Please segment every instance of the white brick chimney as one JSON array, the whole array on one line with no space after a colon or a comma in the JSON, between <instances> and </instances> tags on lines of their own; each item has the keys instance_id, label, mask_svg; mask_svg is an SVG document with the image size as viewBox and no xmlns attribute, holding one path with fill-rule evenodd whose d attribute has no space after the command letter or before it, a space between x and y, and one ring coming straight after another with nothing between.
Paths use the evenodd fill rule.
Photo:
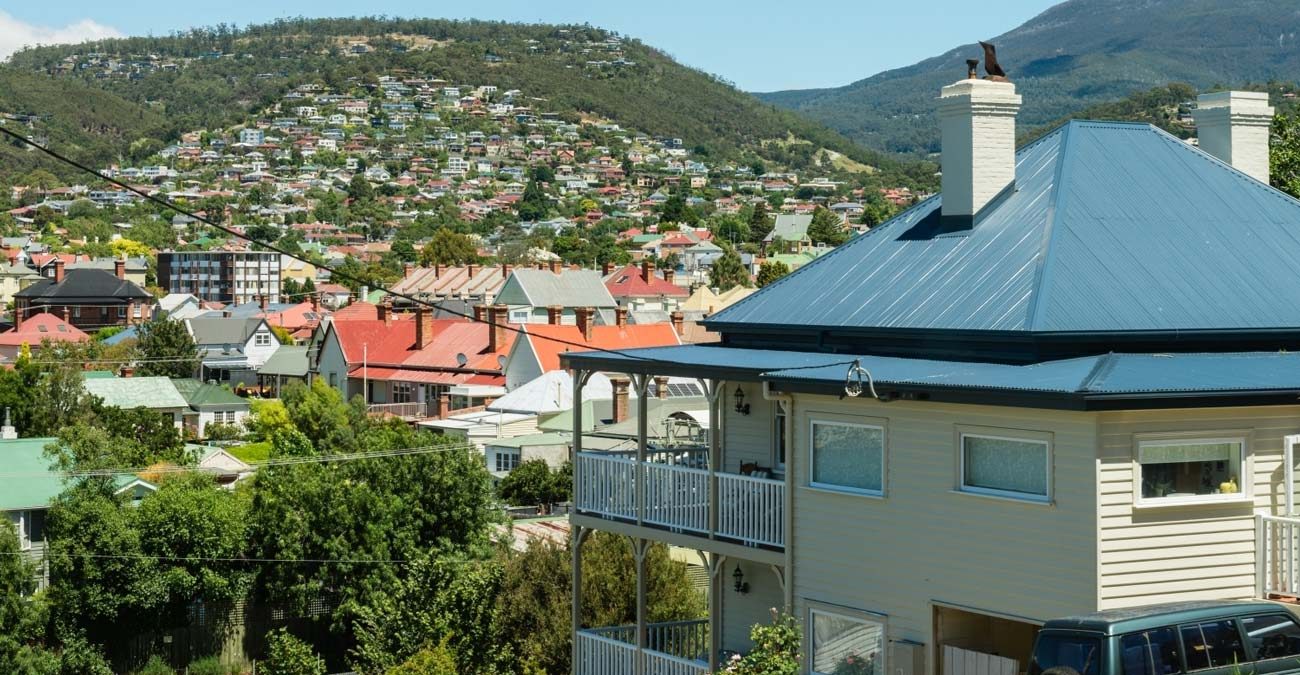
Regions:
<instances>
[{"instance_id":1,"label":"white brick chimney","mask_svg":"<svg viewBox=\"0 0 1300 675\"><path fill-rule=\"evenodd\" d=\"M1011 82L973 79L963 80L943 88L939 100L942 152L942 216L970 217L1015 181L1015 121L1022 101Z\"/></svg>"},{"instance_id":2,"label":"white brick chimney","mask_svg":"<svg viewBox=\"0 0 1300 675\"><path fill-rule=\"evenodd\" d=\"M1198 143L1201 149L1264 183L1269 183L1269 152L1270 128L1275 110L1269 106L1267 93L1261 92L1229 91L1199 95L1197 109L1192 112L1197 125Z\"/></svg>"}]
</instances>

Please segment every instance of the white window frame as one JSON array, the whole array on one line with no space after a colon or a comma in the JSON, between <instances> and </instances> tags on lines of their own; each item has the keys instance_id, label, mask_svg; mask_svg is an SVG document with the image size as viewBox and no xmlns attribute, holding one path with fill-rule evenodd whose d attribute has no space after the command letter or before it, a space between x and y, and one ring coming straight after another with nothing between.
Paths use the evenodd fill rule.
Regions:
<instances>
[{"instance_id":1,"label":"white window frame","mask_svg":"<svg viewBox=\"0 0 1300 675\"><path fill-rule=\"evenodd\" d=\"M255 334L255 346L262 347L272 345L270 333L263 332L259 332Z\"/></svg>"},{"instance_id":2,"label":"white window frame","mask_svg":"<svg viewBox=\"0 0 1300 675\"><path fill-rule=\"evenodd\" d=\"M772 402L772 418L771 422L772 454L771 462L775 472L785 473L789 459L789 447L786 447L786 431L789 427L790 417L786 408L780 400ZM783 453L785 457L782 462Z\"/></svg>"},{"instance_id":3,"label":"white window frame","mask_svg":"<svg viewBox=\"0 0 1300 675\"><path fill-rule=\"evenodd\" d=\"M503 449L496 449L494 452L494 467L497 472L511 472L516 469L522 462L522 452ZM503 470L502 466L507 466Z\"/></svg>"},{"instance_id":4,"label":"white window frame","mask_svg":"<svg viewBox=\"0 0 1300 675\"><path fill-rule=\"evenodd\" d=\"M31 511L17 511L17 520L14 522L19 542L19 547L21 551L30 551L32 547L32 542L30 536L30 525Z\"/></svg>"},{"instance_id":5,"label":"white window frame","mask_svg":"<svg viewBox=\"0 0 1300 675\"><path fill-rule=\"evenodd\" d=\"M1025 432L1021 434L993 433L958 429L957 451L958 471L957 479L958 491L967 494L995 497L1032 503L1047 504L1052 503L1054 492L1053 472L1054 456L1054 444L1051 435L1040 432ZM967 485L965 477L965 443L967 438L976 438L1037 444L1044 446L1046 457L1046 495L1041 495L979 486Z\"/></svg>"},{"instance_id":6,"label":"white window frame","mask_svg":"<svg viewBox=\"0 0 1300 675\"><path fill-rule=\"evenodd\" d=\"M840 620L845 620L862 624L873 624L879 626L881 631L880 660L877 673L888 673L890 645L888 620L886 615L829 605L822 603L810 603L805 626L806 643L806 670L811 675L830 675L813 669L816 656L814 643L815 637L815 620L818 615Z\"/></svg>"},{"instance_id":7,"label":"white window frame","mask_svg":"<svg viewBox=\"0 0 1300 675\"><path fill-rule=\"evenodd\" d=\"M1133 450L1133 498L1135 507L1158 507L1249 502L1253 499L1250 477L1251 473L1250 433L1244 432L1228 432L1218 431L1193 434L1135 434ZM1217 444L1234 443L1240 446L1240 456L1237 474L1238 480L1238 492L1229 494L1211 494L1182 497L1165 497L1143 498L1142 493L1142 451L1144 447L1176 444L1180 445L1197 444Z\"/></svg>"},{"instance_id":8,"label":"white window frame","mask_svg":"<svg viewBox=\"0 0 1300 675\"><path fill-rule=\"evenodd\" d=\"M824 417L809 417L808 436L808 486L815 489L871 497L882 498L886 496L888 480L888 435L885 423L873 423L864 421L850 422ZM816 472L814 454L814 443L815 429L818 424L822 425L861 428L878 430L882 437L881 468L881 485L879 491L830 483L820 483L815 480Z\"/></svg>"}]
</instances>

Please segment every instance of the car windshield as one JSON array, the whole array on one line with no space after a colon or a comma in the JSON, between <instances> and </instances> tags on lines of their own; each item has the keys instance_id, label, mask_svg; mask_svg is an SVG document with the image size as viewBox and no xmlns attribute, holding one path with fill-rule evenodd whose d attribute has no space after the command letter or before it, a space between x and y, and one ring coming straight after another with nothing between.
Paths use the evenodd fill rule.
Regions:
<instances>
[{"instance_id":1,"label":"car windshield","mask_svg":"<svg viewBox=\"0 0 1300 675\"><path fill-rule=\"evenodd\" d=\"M1028 675L1097 675L1099 667L1100 653L1100 641L1096 638L1074 635L1057 635L1043 632L1038 637Z\"/></svg>"}]
</instances>

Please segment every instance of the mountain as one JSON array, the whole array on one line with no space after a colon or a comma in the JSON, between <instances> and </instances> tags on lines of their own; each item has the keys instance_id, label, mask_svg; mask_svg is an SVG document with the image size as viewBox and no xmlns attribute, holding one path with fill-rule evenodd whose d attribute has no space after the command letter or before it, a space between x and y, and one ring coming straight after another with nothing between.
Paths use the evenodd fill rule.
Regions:
<instances>
[{"instance_id":1,"label":"mountain","mask_svg":"<svg viewBox=\"0 0 1300 675\"><path fill-rule=\"evenodd\" d=\"M907 162L864 148L820 124L762 102L716 77L681 65L654 47L589 26L561 26L468 21L355 18L351 19L294 19L240 29L222 26L163 37L135 37L68 46L47 46L21 50L11 58L6 69L83 82L133 103L161 111L176 129L201 129L236 124L299 85L316 82L336 88L350 78L373 79L384 73L405 72L433 75L454 84L494 84L504 91L517 88L533 99L538 110L554 112L566 120L595 119L654 136L677 138L698 155L800 169L830 158L837 168L852 170L882 169L903 185L930 181L934 166Z\"/></svg>"},{"instance_id":2,"label":"mountain","mask_svg":"<svg viewBox=\"0 0 1300 675\"><path fill-rule=\"evenodd\" d=\"M1197 88L1294 78L1300 67L1300 0L1070 0L1053 7L1011 31L993 38L1001 63L1025 100L1019 121L1023 129L1033 128L1092 104L1119 99L1134 92L1173 82L1186 82ZM840 88L759 93L761 100L797 111L875 149L906 153L926 153L939 151L934 101L941 87L965 76L965 59L982 57L981 49L973 42L904 68L884 72Z\"/></svg>"},{"instance_id":3,"label":"mountain","mask_svg":"<svg viewBox=\"0 0 1300 675\"><path fill-rule=\"evenodd\" d=\"M146 107L125 99L113 93L74 79L54 79L37 74L9 69L0 69L0 113L7 128L18 131L38 142L49 145L93 166L103 166L130 151L131 145L139 139L167 136L171 128L161 115ZM0 174L16 175L41 167L63 177L71 178L77 171L7 137L0 144Z\"/></svg>"}]
</instances>

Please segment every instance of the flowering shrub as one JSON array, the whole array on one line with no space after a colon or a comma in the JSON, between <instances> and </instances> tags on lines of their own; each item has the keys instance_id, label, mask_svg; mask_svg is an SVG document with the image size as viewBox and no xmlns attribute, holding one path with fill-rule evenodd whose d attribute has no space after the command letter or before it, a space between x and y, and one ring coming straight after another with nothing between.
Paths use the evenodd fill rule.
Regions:
<instances>
[{"instance_id":1,"label":"flowering shrub","mask_svg":"<svg viewBox=\"0 0 1300 675\"><path fill-rule=\"evenodd\" d=\"M800 671L800 656L801 630L798 622L794 617L772 609L773 620L771 624L758 624L752 627L750 637L755 647L745 656L736 655L724 666L722 672L731 675L797 675Z\"/></svg>"},{"instance_id":2,"label":"flowering shrub","mask_svg":"<svg viewBox=\"0 0 1300 675\"><path fill-rule=\"evenodd\" d=\"M876 671L876 655L872 654L865 657L855 654L849 654L842 658L836 665L832 675L875 675Z\"/></svg>"}]
</instances>

